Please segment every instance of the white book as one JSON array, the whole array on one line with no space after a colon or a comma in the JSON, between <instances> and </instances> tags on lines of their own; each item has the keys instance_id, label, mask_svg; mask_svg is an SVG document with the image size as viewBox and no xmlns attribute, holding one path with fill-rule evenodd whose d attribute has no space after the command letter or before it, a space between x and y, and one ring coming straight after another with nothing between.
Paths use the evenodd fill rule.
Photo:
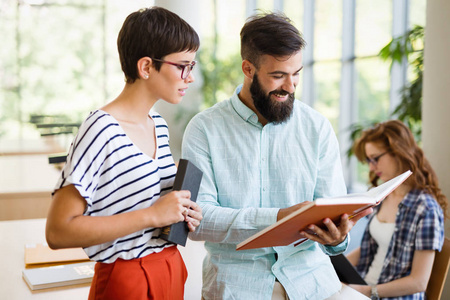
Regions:
<instances>
[{"instance_id":1,"label":"white book","mask_svg":"<svg viewBox=\"0 0 450 300\"><path fill-rule=\"evenodd\" d=\"M94 270L95 262L91 262L79 263L37 268L23 270L22 275L31 290L36 290L56 287L79 284L91 282L94 274Z\"/></svg>"}]
</instances>

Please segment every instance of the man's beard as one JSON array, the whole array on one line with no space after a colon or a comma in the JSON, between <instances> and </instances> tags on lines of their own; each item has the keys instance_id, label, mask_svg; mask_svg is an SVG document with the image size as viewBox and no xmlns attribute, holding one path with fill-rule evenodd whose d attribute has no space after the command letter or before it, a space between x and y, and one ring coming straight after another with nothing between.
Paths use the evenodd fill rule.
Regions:
<instances>
[{"instance_id":1,"label":"man's beard","mask_svg":"<svg viewBox=\"0 0 450 300\"><path fill-rule=\"evenodd\" d=\"M256 73L253 78L253 81L250 87L250 92L256 109L267 121L275 124L279 124L284 122L288 120L292 113L294 101L294 93L290 94L286 91L282 90L271 91L267 96L261 88L261 86ZM287 100L283 102L279 102L271 99L272 94L284 95L289 94L289 96Z\"/></svg>"}]
</instances>

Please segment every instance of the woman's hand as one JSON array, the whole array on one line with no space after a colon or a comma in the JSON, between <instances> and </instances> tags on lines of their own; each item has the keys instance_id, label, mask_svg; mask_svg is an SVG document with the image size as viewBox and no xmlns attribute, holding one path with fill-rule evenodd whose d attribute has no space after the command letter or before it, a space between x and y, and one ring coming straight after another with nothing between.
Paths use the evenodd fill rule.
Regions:
<instances>
[{"instance_id":1,"label":"woman's hand","mask_svg":"<svg viewBox=\"0 0 450 300\"><path fill-rule=\"evenodd\" d=\"M190 208L196 202L190 201L190 191L186 190L179 191L173 191L161 197L157 200L149 207L147 208L149 220L149 227L162 227L176 223L185 220Z\"/></svg>"},{"instance_id":2,"label":"woman's hand","mask_svg":"<svg viewBox=\"0 0 450 300\"><path fill-rule=\"evenodd\" d=\"M202 210L198 204L190 200L190 192L187 190L183 190L179 191L172 191L159 199L149 208L152 212L152 227L161 227L182 221L186 221L190 231L193 231L199 226L202 219Z\"/></svg>"},{"instance_id":3,"label":"woman's hand","mask_svg":"<svg viewBox=\"0 0 450 300\"><path fill-rule=\"evenodd\" d=\"M349 286L357 291L370 298L371 296L371 286L367 285L363 285L349 284Z\"/></svg>"},{"instance_id":4,"label":"woman's hand","mask_svg":"<svg viewBox=\"0 0 450 300\"><path fill-rule=\"evenodd\" d=\"M185 220L187 223L190 232L196 231L194 230L200 225L200 221L202 220L202 211L200 207L197 203L193 202L192 202L191 206L190 206L185 215Z\"/></svg>"}]
</instances>

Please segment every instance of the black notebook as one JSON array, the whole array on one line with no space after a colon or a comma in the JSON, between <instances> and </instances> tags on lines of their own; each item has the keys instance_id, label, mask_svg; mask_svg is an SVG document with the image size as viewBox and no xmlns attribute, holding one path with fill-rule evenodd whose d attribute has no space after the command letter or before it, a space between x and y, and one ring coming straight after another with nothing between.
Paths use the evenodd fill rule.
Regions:
<instances>
[{"instance_id":1,"label":"black notebook","mask_svg":"<svg viewBox=\"0 0 450 300\"><path fill-rule=\"evenodd\" d=\"M195 202L197 198L197 196L201 181L203 173L200 169L197 168L194 164L189 161L184 159L180 159L176 176L174 181L173 190L189 190L191 193L191 200ZM160 237L165 240L175 243L179 245L185 246L189 230L185 221L182 221L162 228Z\"/></svg>"},{"instance_id":2,"label":"black notebook","mask_svg":"<svg viewBox=\"0 0 450 300\"><path fill-rule=\"evenodd\" d=\"M340 281L347 284L354 284L367 285L367 284L354 267L343 254L341 254L334 256L330 256L331 261Z\"/></svg>"}]
</instances>

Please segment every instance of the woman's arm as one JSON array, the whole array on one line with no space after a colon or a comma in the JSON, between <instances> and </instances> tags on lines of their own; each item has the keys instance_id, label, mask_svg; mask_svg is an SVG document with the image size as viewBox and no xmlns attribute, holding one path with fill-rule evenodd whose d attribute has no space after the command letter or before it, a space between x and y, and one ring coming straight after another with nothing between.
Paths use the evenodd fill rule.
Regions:
<instances>
[{"instance_id":1,"label":"woman's arm","mask_svg":"<svg viewBox=\"0 0 450 300\"><path fill-rule=\"evenodd\" d=\"M357 266L358 262L360 257L361 251L360 247L358 247L346 255L346 257L353 266Z\"/></svg>"},{"instance_id":2,"label":"woman's arm","mask_svg":"<svg viewBox=\"0 0 450 300\"><path fill-rule=\"evenodd\" d=\"M48 216L46 227L46 238L49 245L52 249L75 247L86 247L103 243L114 240L145 228L154 227L161 227L185 220L189 221L191 230L198 226L201 219L201 210L197 204L190 200L190 191L174 191L160 198L150 207L143 209L110 216L86 216L82 214L85 210L86 202L73 185L69 185L60 189L55 192ZM185 215L186 208L190 208L189 213L189 217Z\"/></svg>"},{"instance_id":3,"label":"woman's arm","mask_svg":"<svg viewBox=\"0 0 450 300\"><path fill-rule=\"evenodd\" d=\"M419 251L415 251L410 275L393 281L377 285L377 289L379 297L395 297L407 295L411 295L416 293L425 291L430 277L435 255L435 251L431 250L423 250ZM371 286L355 285L349 285L353 288L370 297L371 293Z\"/></svg>"}]
</instances>

